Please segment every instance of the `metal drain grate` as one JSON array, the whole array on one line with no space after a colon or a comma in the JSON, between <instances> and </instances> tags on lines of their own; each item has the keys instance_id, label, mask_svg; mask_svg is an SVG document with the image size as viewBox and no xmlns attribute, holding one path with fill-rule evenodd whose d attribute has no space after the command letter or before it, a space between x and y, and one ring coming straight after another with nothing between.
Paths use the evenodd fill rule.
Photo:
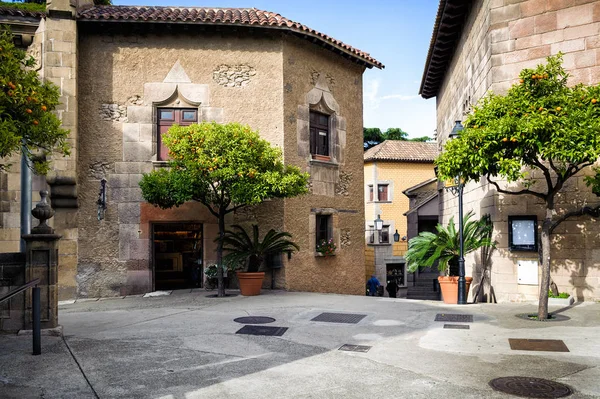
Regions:
<instances>
[{"instance_id":1,"label":"metal drain grate","mask_svg":"<svg viewBox=\"0 0 600 399\"><path fill-rule=\"evenodd\" d=\"M529 398L559 398L571 395L573 391L569 386L554 381L531 377L501 377L490 381L489 385L495 390L509 394Z\"/></svg>"},{"instance_id":2,"label":"metal drain grate","mask_svg":"<svg viewBox=\"0 0 600 399\"><path fill-rule=\"evenodd\" d=\"M263 336L281 336L287 331L288 327L278 327L262 326L246 325L236 332L236 334L254 335Z\"/></svg>"},{"instance_id":3,"label":"metal drain grate","mask_svg":"<svg viewBox=\"0 0 600 399\"><path fill-rule=\"evenodd\" d=\"M364 353L368 352L371 348L371 346L355 345L348 344L344 344L338 349L342 351L360 352Z\"/></svg>"},{"instance_id":4,"label":"metal drain grate","mask_svg":"<svg viewBox=\"0 0 600 399\"><path fill-rule=\"evenodd\" d=\"M310 320L315 321L337 323L356 324L362 320L367 315L358 314L336 313L321 313L321 314Z\"/></svg>"},{"instance_id":5,"label":"metal drain grate","mask_svg":"<svg viewBox=\"0 0 600 399\"><path fill-rule=\"evenodd\" d=\"M434 321L453 322L473 322L473 315L465 314L437 314Z\"/></svg>"},{"instance_id":6,"label":"metal drain grate","mask_svg":"<svg viewBox=\"0 0 600 399\"><path fill-rule=\"evenodd\" d=\"M471 328L470 327L469 325L449 324L444 324L444 329L463 329L467 330Z\"/></svg>"},{"instance_id":7,"label":"metal drain grate","mask_svg":"<svg viewBox=\"0 0 600 399\"><path fill-rule=\"evenodd\" d=\"M241 317L234 319L235 322L243 324L267 324L276 321L276 319L270 317L254 316L250 316L246 317Z\"/></svg>"},{"instance_id":8,"label":"metal drain grate","mask_svg":"<svg viewBox=\"0 0 600 399\"><path fill-rule=\"evenodd\" d=\"M561 340L532 339L509 339L509 343L512 350L540 351L559 352L570 352L565 343Z\"/></svg>"}]
</instances>

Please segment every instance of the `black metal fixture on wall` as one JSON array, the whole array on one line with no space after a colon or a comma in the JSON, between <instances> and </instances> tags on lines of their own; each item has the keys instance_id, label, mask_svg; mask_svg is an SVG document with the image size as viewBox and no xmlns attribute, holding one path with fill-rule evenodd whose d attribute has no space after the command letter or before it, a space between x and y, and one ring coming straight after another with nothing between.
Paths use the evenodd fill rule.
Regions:
<instances>
[{"instance_id":1,"label":"black metal fixture on wall","mask_svg":"<svg viewBox=\"0 0 600 399\"><path fill-rule=\"evenodd\" d=\"M100 182L100 191L98 196L97 205L97 216L98 220L103 220L105 216L105 212L107 207L106 204L106 185L107 181L103 178Z\"/></svg>"},{"instance_id":2,"label":"black metal fixture on wall","mask_svg":"<svg viewBox=\"0 0 600 399\"><path fill-rule=\"evenodd\" d=\"M399 234L397 229L396 228L394 235L393 234L394 242L399 242L400 238L400 234Z\"/></svg>"},{"instance_id":3,"label":"black metal fixture on wall","mask_svg":"<svg viewBox=\"0 0 600 399\"><path fill-rule=\"evenodd\" d=\"M462 178L460 175L456 177L455 185L448 188L453 194L458 195L459 215L459 254L458 265L459 269L458 284L458 304L466 304L467 300L465 270L464 247L463 220L463 195L464 183ZM461 121L455 121L455 125L448 137L452 139L459 137L464 128Z\"/></svg>"}]
</instances>

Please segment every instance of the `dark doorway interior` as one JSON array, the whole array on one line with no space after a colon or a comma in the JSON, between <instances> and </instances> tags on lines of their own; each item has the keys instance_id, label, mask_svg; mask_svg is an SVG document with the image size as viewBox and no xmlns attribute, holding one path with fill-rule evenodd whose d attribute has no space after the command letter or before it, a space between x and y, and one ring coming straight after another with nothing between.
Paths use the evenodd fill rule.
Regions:
<instances>
[{"instance_id":1,"label":"dark doorway interior","mask_svg":"<svg viewBox=\"0 0 600 399\"><path fill-rule=\"evenodd\" d=\"M202 224L194 223L165 223L153 225L153 257L155 290L167 290L202 287L203 279L203 267Z\"/></svg>"}]
</instances>

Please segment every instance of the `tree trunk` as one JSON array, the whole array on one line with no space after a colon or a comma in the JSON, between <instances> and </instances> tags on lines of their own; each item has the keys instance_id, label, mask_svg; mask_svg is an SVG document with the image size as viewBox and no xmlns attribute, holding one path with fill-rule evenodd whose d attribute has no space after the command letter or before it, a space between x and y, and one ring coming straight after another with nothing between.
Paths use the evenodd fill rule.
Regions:
<instances>
[{"instance_id":1,"label":"tree trunk","mask_svg":"<svg viewBox=\"0 0 600 399\"><path fill-rule=\"evenodd\" d=\"M541 239L542 255L542 278L540 283L540 287L538 311L538 320L546 320L548 317L548 293L550 285L550 230L552 223L552 209L548 208L546 210L546 216L542 225Z\"/></svg>"},{"instance_id":2,"label":"tree trunk","mask_svg":"<svg viewBox=\"0 0 600 399\"><path fill-rule=\"evenodd\" d=\"M217 249L217 267L218 293L218 297L224 297L225 295L224 280L222 264L223 254L223 239L225 231L225 212L221 210L219 212L218 224L219 228L219 239Z\"/></svg>"}]
</instances>

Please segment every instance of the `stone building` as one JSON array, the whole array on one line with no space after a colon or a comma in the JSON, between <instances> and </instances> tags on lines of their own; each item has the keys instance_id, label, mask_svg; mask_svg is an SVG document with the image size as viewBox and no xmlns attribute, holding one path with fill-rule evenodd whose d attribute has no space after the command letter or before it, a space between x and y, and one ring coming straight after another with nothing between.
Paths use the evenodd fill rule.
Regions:
<instances>
[{"instance_id":1,"label":"stone building","mask_svg":"<svg viewBox=\"0 0 600 399\"><path fill-rule=\"evenodd\" d=\"M600 1L586 0L476 0L472 1L440 0L420 90L421 97L428 98L436 97L438 143L440 150L456 122L462 120L470 107L489 91L500 94L517 82L519 71L545 62L546 57L562 52L564 56L564 66L570 74L569 84L594 85L600 83ZM473 210L478 215L489 214L494 224L494 237L499 243L487 270L498 301L515 301L530 300L538 298L539 258L535 226L544 214L543 205L532 198L500 195L488 184L471 183L466 186L464 195L465 211ZM561 291L570 293L580 299L600 299L600 227L597 221L585 216L565 221L553 232L551 277ZM572 180L557 204L559 209L598 201L583 183L583 171ZM440 217L446 224L450 217L457 214L457 199L451 193L442 191L440 197ZM521 247L510 242L509 226L515 228L516 224L532 228L532 243ZM481 277L484 266L478 256L467 258L467 275L474 275L476 284Z\"/></svg>"},{"instance_id":2,"label":"stone building","mask_svg":"<svg viewBox=\"0 0 600 399\"><path fill-rule=\"evenodd\" d=\"M37 19L39 25L29 50L41 60L40 75L60 86L62 104L58 112L65 128L70 130L71 157L53 159L54 172L36 185L49 185L55 211L54 226L61 236L59 255L59 298L118 296L188 286L192 269L215 262L217 223L200 203L188 203L172 210L161 210L143 201L138 183L143 173L166 166L165 150L159 137L171 125L207 121L244 123L259 131L261 136L282 149L285 164L294 164L310 174L310 194L297 198L272 201L236 212L226 223L258 223L263 233L272 228L290 232L302 251L278 262L283 265L275 274L275 286L290 290L362 294L364 285L364 219L362 155L362 75L365 69L384 66L368 54L275 13L251 9L97 6L84 1L52 0L45 14L23 12L14 18ZM5 176L10 207L3 220L17 217L19 192L17 167ZM321 257L315 250L317 238L333 238L338 248L335 256ZM2 225L2 251L14 252L19 232ZM103 178L106 182L106 211L99 210L97 202Z\"/></svg>"},{"instance_id":3,"label":"stone building","mask_svg":"<svg viewBox=\"0 0 600 399\"><path fill-rule=\"evenodd\" d=\"M392 140L387 140L369 149L364 153L365 197L365 234L367 246L367 275L375 274L384 285L388 278L388 274L392 273L398 276L399 294L404 296L407 287L413 276L408 276L403 255L407 248L408 236L407 220L405 213L409 211L409 199L403 192L411 187L428 179L434 178L434 160L437 155L437 145L432 143ZM382 231L375 230L374 221L379 217L383 222ZM399 241L395 242L394 237L396 233Z\"/></svg>"}]
</instances>

